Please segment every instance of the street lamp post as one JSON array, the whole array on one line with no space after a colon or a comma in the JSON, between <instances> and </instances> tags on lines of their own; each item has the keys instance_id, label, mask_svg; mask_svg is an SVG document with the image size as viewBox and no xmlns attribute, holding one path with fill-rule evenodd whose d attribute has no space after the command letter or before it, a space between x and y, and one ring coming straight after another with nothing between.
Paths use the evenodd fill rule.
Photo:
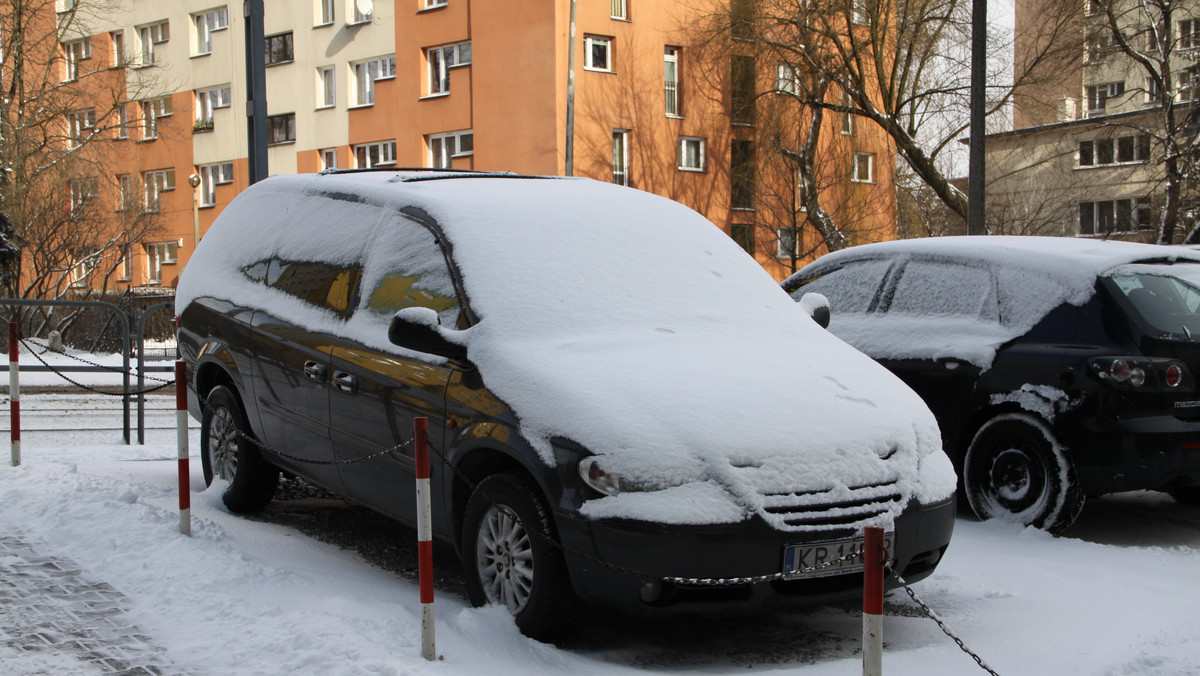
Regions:
<instances>
[{"instance_id":1,"label":"street lamp post","mask_svg":"<svg viewBox=\"0 0 1200 676\"><path fill-rule=\"evenodd\" d=\"M194 230L194 245L198 246L200 239L198 200L198 196L197 189L201 182L201 178L196 174L191 174L187 180L192 189L193 224Z\"/></svg>"}]
</instances>

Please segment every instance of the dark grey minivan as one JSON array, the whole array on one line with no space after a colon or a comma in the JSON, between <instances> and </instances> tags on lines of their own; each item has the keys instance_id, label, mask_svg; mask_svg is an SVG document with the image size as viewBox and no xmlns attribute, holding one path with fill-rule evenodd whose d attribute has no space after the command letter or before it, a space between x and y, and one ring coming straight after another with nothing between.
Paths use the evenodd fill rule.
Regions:
<instances>
[{"instance_id":1,"label":"dark grey minivan","mask_svg":"<svg viewBox=\"0 0 1200 676\"><path fill-rule=\"evenodd\" d=\"M415 417L428 418L434 457L431 480L433 533L460 554L472 602L505 604L525 633L547 639L569 628L577 599L648 616L749 612L849 598L861 595L863 527L874 524L887 529L893 570L912 582L931 574L949 543L954 519L954 475L928 408L894 376L823 330L720 230L690 209L648 193L589 180L458 172L338 171L271 178L248 188L222 213L185 269L177 294L180 350L188 365L191 413L202 421L204 475L219 486L231 511L253 511L270 501L279 471L295 474L406 523L417 521L412 440Z\"/></svg>"}]
</instances>

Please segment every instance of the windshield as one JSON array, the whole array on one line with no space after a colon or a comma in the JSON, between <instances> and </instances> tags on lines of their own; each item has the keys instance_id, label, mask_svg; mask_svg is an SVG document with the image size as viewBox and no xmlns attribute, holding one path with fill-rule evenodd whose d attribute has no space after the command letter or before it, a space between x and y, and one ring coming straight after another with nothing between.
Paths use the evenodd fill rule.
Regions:
<instances>
[{"instance_id":1,"label":"windshield","mask_svg":"<svg viewBox=\"0 0 1200 676\"><path fill-rule=\"evenodd\" d=\"M1171 264L1135 264L1122 266L1108 275L1117 291L1124 296L1151 331L1180 337L1191 340L1200 333L1200 264L1192 263Z\"/></svg>"}]
</instances>

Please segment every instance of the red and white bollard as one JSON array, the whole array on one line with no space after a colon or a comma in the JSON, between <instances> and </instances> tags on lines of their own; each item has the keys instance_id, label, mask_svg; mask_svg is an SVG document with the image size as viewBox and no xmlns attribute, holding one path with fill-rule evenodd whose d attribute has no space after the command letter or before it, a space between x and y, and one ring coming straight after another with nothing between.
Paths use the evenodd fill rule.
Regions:
<instances>
[{"instance_id":1,"label":"red and white bollard","mask_svg":"<svg viewBox=\"0 0 1200 676\"><path fill-rule=\"evenodd\" d=\"M19 349L18 330L16 322L9 322L9 367L11 450L11 465L15 467L20 465L21 460L20 443L19 366Z\"/></svg>"},{"instance_id":2,"label":"red and white bollard","mask_svg":"<svg viewBox=\"0 0 1200 676\"><path fill-rule=\"evenodd\" d=\"M186 535L191 536L190 515L190 481L187 391L186 368L185 362L180 360L175 362L176 403L177 415L178 480L180 519L180 533Z\"/></svg>"},{"instance_id":3,"label":"red and white bollard","mask_svg":"<svg viewBox=\"0 0 1200 676\"><path fill-rule=\"evenodd\" d=\"M882 676L882 644L885 548L883 527L878 526L866 526L864 536L864 550L863 647L863 676Z\"/></svg>"},{"instance_id":4,"label":"red and white bollard","mask_svg":"<svg viewBox=\"0 0 1200 676\"><path fill-rule=\"evenodd\" d=\"M420 601L422 613L421 624L422 657L431 661L436 660L435 639L435 629L432 556L432 535L430 481L430 468L428 448L428 418L419 417L414 420L414 453L416 478L418 557Z\"/></svg>"}]
</instances>

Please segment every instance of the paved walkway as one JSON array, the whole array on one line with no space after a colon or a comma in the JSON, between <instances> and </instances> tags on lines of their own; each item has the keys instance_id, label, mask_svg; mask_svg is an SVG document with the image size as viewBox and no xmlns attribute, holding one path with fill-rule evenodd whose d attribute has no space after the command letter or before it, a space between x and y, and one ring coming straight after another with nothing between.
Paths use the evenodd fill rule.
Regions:
<instances>
[{"instance_id":1,"label":"paved walkway","mask_svg":"<svg viewBox=\"0 0 1200 676\"><path fill-rule=\"evenodd\" d=\"M22 651L38 651L46 657L64 657L64 663L75 662L89 665L89 672L135 676L163 676L177 673L160 649L153 646L145 635L125 617L126 598L108 584L91 582L81 577L81 571L70 561L40 555L18 536L0 535L0 645Z\"/></svg>"}]
</instances>

